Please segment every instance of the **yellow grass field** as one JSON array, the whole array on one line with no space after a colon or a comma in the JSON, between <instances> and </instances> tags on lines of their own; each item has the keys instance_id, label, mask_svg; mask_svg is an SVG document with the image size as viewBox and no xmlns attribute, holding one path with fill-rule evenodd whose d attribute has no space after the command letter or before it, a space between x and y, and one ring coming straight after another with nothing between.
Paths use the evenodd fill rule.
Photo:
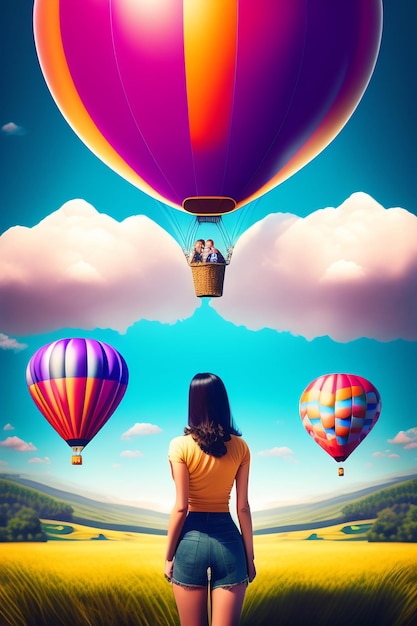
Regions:
<instances>
[{"instance_id":1,"label":"yellow grass field","mask_svg":"<svg viewBox=\"0 0 417 626\"><path fill-rule=\"evenodd\" d=\"M98 535L96 529L88 529L71 524L75 541L51 541L35 544L22 543L0 544L0 626L179 626L171 585L164 580L162 573L166 537L130 533L104 532L108 541L82 541ZM383 626L415 626L417 622L417 544L387 544L337 540L303 541L293 533L286 535L263 535L254 537L258 576L248 589L242 617L242 626L302 625L307 626L350 626L355 623ZM328 536L339 537L339 528L327 529Z\"/></svg>"}]
</instances>

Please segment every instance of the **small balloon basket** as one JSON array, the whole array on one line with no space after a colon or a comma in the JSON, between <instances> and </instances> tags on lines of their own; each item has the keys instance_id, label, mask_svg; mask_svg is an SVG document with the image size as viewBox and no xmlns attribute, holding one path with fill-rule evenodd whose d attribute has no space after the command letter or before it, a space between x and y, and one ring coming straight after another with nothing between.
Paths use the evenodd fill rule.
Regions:
<instances>
[{"instance_id":1,"label":"small balloon basket","mask_svg":"<svg viewBox=\"0 0 417 626\"><path fill-rule=\"evenodd\" d=\"M84 447L85 446L72 446L72 451L71 464L74 465L82 465L82 458L81 453Z\"/></svg>"},{"instance_id":2,"label":"small balloon basket","mask_svg":"<svg viewBox=\"0 0 417 626\"><path fill-rule=\"evenodd\" d=\"M338 467L338 476L344 476L344 468L342 467Z\"/></svg>"},{"instance_id":3,"label":"small balloon basket","mask_svg":"<svg viewBox=\"0 0 417 626\"><path fill-rule=\"evenodd\" d=\"M223 287L226 264L222 263L191 263L190 266L191 267L195 292L197 297L221 297L223 293Z\"/></svg>"}]
</instances>

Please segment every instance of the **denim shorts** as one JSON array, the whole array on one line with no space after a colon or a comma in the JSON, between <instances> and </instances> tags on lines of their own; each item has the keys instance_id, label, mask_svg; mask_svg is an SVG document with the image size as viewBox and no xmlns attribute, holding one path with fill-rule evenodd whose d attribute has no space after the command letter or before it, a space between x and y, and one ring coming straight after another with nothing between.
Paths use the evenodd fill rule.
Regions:
<instances>
[{"instance_id":1,"label":"denim shorts","mask_svg":"<svg viewBox=\"0 0 417 626\"><path fill-rule=\"evenodd\" d=\"M175 555L172 582L185 587L207 587L209 579L212 589L223 587L227 588L239 584L248 582L247 564L242 537L229 512L227 513L190 512L186 519Z\"/></svg>"}]
</instances>

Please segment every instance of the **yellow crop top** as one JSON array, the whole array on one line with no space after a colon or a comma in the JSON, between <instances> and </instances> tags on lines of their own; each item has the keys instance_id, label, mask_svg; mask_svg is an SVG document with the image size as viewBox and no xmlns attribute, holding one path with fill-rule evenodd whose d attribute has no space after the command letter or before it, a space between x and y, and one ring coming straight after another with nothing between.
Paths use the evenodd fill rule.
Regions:
<instances>
[{"instance_id":1,"label":"yellow crop top","mask_svg":"<svg viewBox=\"0 0 417 626\"><path fill-rule=\"evenodd\" d=\"M172 439L169 448L168 457L171 462L178 462L187 464L190 476L189 493L189 510L204 512L228 512L230 495L239 466L250 463L250 451L245 441L239 436L231 435L231 440L225 443L228 452L222 457L218 458L204 453L190 435L185 435Z\"/></svg>"}]
</instances>

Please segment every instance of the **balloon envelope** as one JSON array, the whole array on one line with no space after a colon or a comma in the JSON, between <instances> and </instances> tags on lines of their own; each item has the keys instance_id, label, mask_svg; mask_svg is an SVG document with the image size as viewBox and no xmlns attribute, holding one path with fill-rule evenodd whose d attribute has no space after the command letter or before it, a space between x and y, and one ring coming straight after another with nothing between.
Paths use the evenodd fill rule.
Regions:
<instances>
[{"instance_id":1,"label":"balloon envelope","mask_svg":"<svg viewBox=\"0 0 417 626\"><path fill-rule=\"evenodd\" d=\"M381 400L378 390L367 380L359 376L348 374L328 374L317 378L308 385L301 396L299 409L304 428L323 449L338 462L345 460L368 434L378 420L381 410Z\"/></svg>"},{"instance_id":2,"label":"balloon envelope","mask_svg":"<svg viewBox=\"0 0 417 626\"><path fill-rule=\"evenodd\" d=\"M34 36L40 64L50 90L63 115L84 143L104 162L143 191L169 205L196 214L223 214L238 208L278 185L309 162L333 140L353 113L366 88L374 68L380 44L382 27L382 0L197 0L34 0Z\"/></svg>"},{"instance_id":3,"label":"balloon envelope","mask_svg":"<svg viewBox=\"0 0 417 626\"><path fill-rule=\"evenodd\" d=\"M28 364L26 372L26 378L31 396L39 410L62 438L72 447L85 447L104 425L116 409L123 397L128 383L128 369L125 361L118 351L109 345L92 339L73 338L58 340L42 347L33 355Z\"/></svg>"}]
</instances>

